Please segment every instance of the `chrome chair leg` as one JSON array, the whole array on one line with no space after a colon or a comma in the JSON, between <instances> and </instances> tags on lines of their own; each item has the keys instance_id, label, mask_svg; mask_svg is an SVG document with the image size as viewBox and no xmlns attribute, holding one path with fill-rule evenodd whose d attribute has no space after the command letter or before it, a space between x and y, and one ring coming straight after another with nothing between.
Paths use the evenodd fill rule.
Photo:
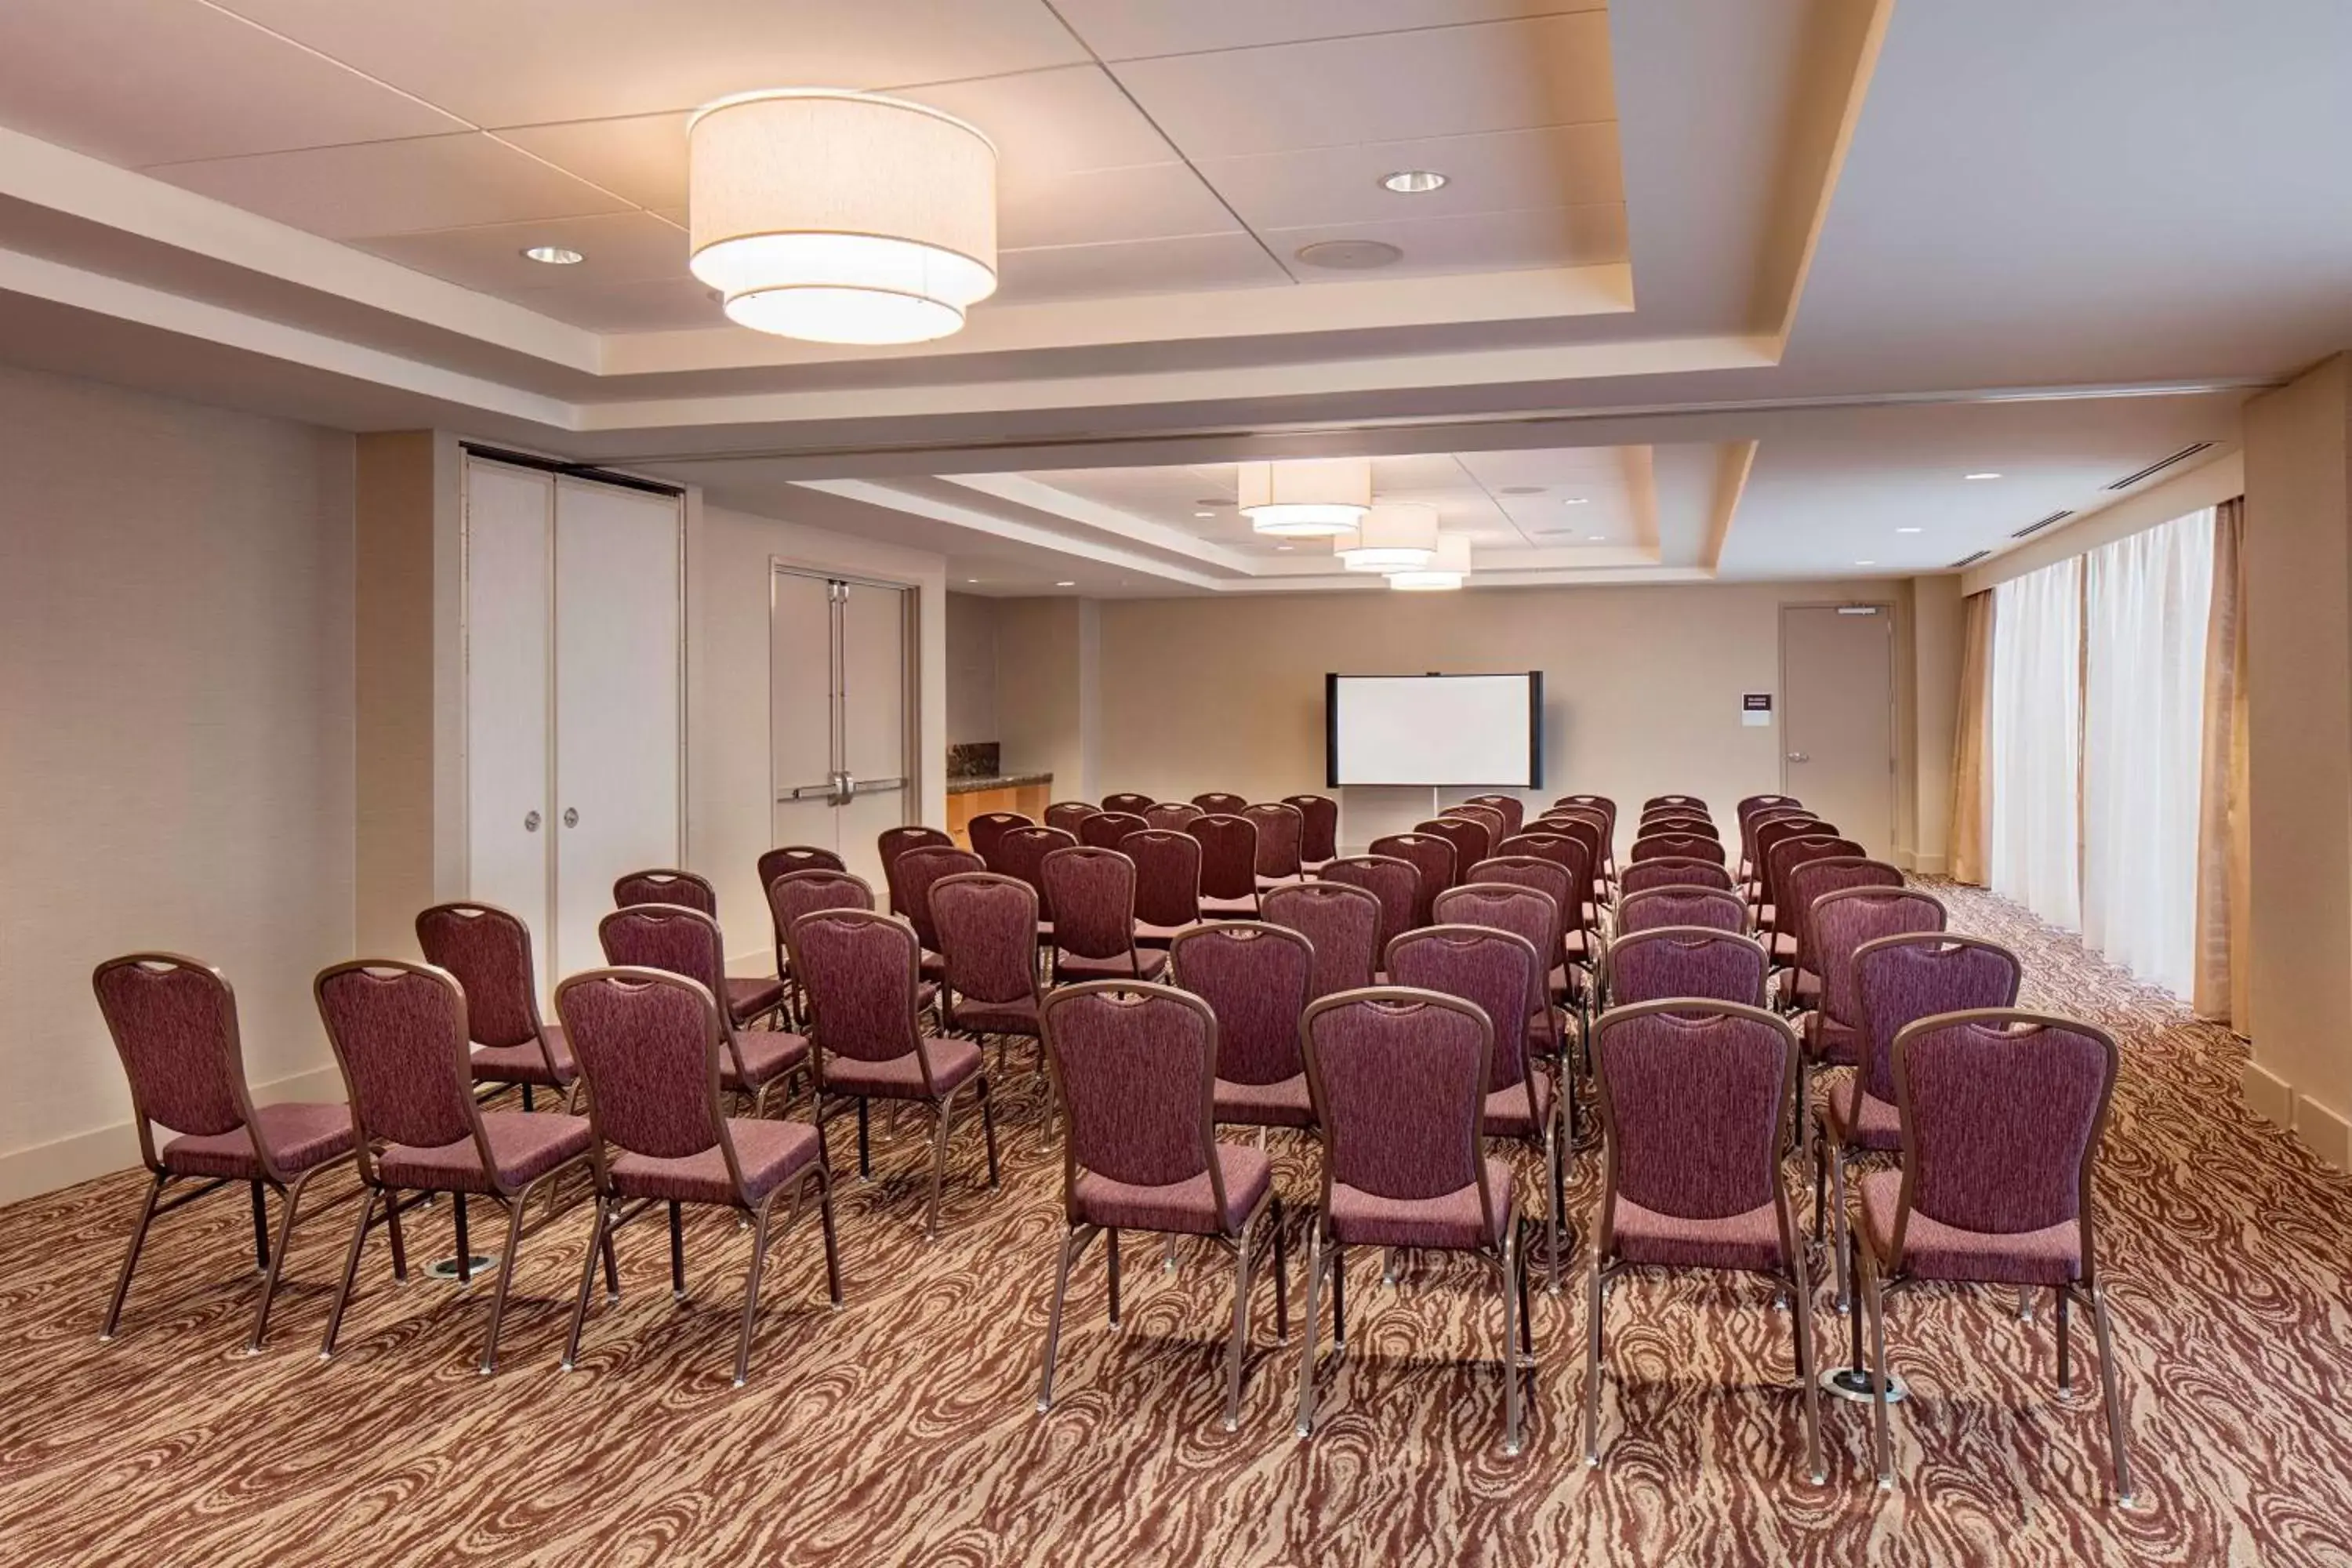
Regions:
<instances>
[{"instance_id":1,"label":"chrome chair leg","mask_svg":"<svg viewBox=\"0 0 2352 1568\"><path fill-rule=\"evenodd\" d=\"M2113 1349L2111 1328L2104 1294L2094 1282L2083 1287L2091 1303L2116 1490L2116 1505L2126 1510L2135 1506L2136 1499L2129 1458L2127 1436L2120 1397L2118 1373Z\"/></svg>"}]
</instances>

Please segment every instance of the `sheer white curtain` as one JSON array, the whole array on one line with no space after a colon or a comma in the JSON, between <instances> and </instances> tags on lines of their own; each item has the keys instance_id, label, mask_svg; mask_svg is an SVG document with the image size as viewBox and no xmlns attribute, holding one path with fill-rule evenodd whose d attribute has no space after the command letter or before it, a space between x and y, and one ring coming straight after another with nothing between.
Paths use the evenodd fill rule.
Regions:
<instances>
[{"instance_id":1,"label":"sheer white curtain","mask_svg":"<svg viewBox=\"0 0 2352 1568\"><path fill-rule=\"evenodd\" d=\"M2102 547L2086 556L2082 887L2082 929L2086 942L2144 979L2187 998L2195 985L2198 861L2206 636L2212 588L2214 512L2209 508Z\"/></svg>"},{"instance_id":2,"label":"sheer white curtain","mask_svg":"<svg viewBox=\"0 0 2352 1568\"><path fill-rule=\"evenodd\" d=\"M2067 929L2080 929L2079 860L2082 608L2082 558L2075 557L1996 586L1990 723L1992 784L1989 856L1990 884L1995 891Z\"/></svg>"}]
</instances>

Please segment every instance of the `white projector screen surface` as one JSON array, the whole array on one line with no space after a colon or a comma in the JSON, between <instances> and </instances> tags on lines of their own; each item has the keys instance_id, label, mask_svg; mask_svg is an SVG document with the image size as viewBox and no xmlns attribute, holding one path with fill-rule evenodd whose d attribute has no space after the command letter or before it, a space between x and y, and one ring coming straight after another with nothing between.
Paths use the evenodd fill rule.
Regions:
<instances>
[{"instance_id":1,"label":"white projector screen surface","mask_svg":"<svg viewBox=\"0 0 2352 1568\"><path fill-rule=\"evenodd\" d=\"M1528 673L1402 677L1329 675L1327 679L1328 785L1475 786L1503 788L1538 788L1540 673Z\"/></svg>"}]
</instances>

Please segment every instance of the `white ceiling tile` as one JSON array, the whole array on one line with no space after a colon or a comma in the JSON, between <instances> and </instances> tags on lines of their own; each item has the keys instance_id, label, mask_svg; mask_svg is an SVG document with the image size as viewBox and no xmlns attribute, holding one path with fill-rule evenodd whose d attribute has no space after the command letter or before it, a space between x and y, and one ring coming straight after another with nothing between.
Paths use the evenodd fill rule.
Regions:
<instances>
[{"instance_id":1,"label":"white ceiling tile","mask_svg":"<svg viewBox=\"0 0 2352 1568\"><path fill-rule=\"evenodd\" d=\"M584 179L648 208L684 210L688 199L687 142L688 113L677 112L513 128L498 132L498 136Z\"/></svg>"},{"instance_id":2,"label":"white ceiling tile","mask_svg":"<svg viewBox=\"0 0 2352 1568\"><path fill-rule=\"evenodd\" d=\"M1057 9L1094 50L1107 60L1244 47L1328 37L1438 26L1582 10L1602 11L1607 0L1058 0Z\"/></svg>"},{"instance_id":3,"label":"white ceiling tile","mask_svg":"<svg viewBox=\"0 0 2352 1568\"><path fill-rule=\"evenodd\" d=\"M232 9L488 128L682 110L730 92L780 86L875 88L958 79L1084 62L1087 55L1040 0L224 0Z\"/></svg>"},{"instance_id":4,"label":"white ceiling tile","mask_svg":"<svg viewBox=\"0 0 2352 1568\"><path fill-rule=\"evenodd\" d=\"M1288 281L1282 268L1247 234L1236 233L1113 244L1073 246L1001 252L1001 286L995 300L1008 304L1055 300L1276 285Z\"/></svg>"},{"instance_id":5,"label":"white ceiling tile","mask_svg":"<svg viewBox=\"0 0 2352 1568\"><path fill-rule=\"evenodd\" d=\"M1264 230L1261 237L1301 282L1345 281L1367 277L1596 265L1626 260L1625 211L1620 204L1590 206L1465 215L1453 217ZM1296 259L1299 250L1310 245L1339 240L1372 240L1394 245L1403 252L1402 260L1375 272L1316 267Z\"/></svg>"},{"instance_id":6,"label":"white ceiling tile","mask_svg":"<svg viewBox=\"0 0 2352 1568\"><path fill-rule=\"evenodd\" d=\"M0 8L0 122L45 140L127 166L463 130L463 122L196 0L7 0Z\"/></svg>"},{"instance_id":7,"label":"white ceiling tile","mask_svg":"<svg viewBox=\"0 0 2352 1568\"><path fill-rule=\"evenodd\" d=\"M1000 247L1008 249L1049 246L1084 245L1194 235L1241 233L1241 226L1188 164L1170 163L1059 174L1003 184L999 194Z\"/></svg>"},{"instance_id":8,"label":"white ceiling tile","mask_svg":"<svg viewBox=\"0 0 2352 1568\"><path fill-rule=\"evenodd\" d=\"M627 204L488 136L469 133L163 165L149 170L156 177L271 218L335 239L626 210Z\"/></svg>"},{"instance_id":9,"label":"white ceiling tile","mask_svg":"<svg viewBox=\"0 0 2352 1568\"><path fill-rule=\"evenodd\" d=\"M1187 157L1200 159L1372 142L1391 142L1615 119L1606 15L1591 13L1128 62L1113 67L1116 75Z\"/></svg>"},{"instance_id":10,"label":"white ceiling tile","mask_svg":"<svg viewBox=\"0 0 2352 1568\"><path fill-rule=\"evenodd\" d=\"M590 330L612 332L661 331L730 326L719 302L699 283L688 279L573 288L561 287L514 291L508 297L530 310Z\"/></svg>"},{"instance_id":11,"label":"white ceiling tile","mask_svg":"<svg viewBox=\"0 0 2352 1568\"><path fill-rule=\"evenodd\" d=\"M687 280L688 237L677 227L646 213L631 212L584 217L541 220L364 238L352 241L358 247L469 289L499 295L551 288L572 289L664 279ZM579 250L586 259L571 266L556 267L530 260L520 253L525 247L545 244Z\"/></svg>"},{"instance_id":12,"label":"white ceiling tile","mask_svg":"<svg viewBox=\"0 0 2352 1568\"><path fill-rule=\"evenodd\" d=\"M1102 68L1091 64L910 89L902 95L957 115L980 127L999 148L1001 174L1008 179L1174 161L1179 153Z\"/></svg>"},{"instance_id":13,"label":"white ceiling tile","mask_svg":"<svg viewBox=\"0 0 2352 1568\"><path fill-rule=\"evenodd\" d=\"M1245 222L1259 228L1362 222L1622 201L1623 184L1614 121L1513 132L1317 149L1201 161L1200 173ZM1404 196L1384 189L1380 181L1390 173L1406 169L1439 171L1448 183L1433 192Z\"/></svg>"}]
</instances>

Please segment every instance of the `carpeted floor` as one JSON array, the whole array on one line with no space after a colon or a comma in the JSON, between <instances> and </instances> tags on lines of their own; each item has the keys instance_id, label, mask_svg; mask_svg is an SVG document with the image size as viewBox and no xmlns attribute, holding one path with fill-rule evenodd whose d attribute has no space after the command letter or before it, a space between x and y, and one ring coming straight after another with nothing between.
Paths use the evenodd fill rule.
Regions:
<instances>
[{"instance_id":1,"label":"carpeted floor","mask_svg":"<svg viewBox=\"0 0 2352 1568\"><path fill-rule=\"evenodd\" d=\"M526 1240L496 1378L473 1372L488 1293L421 1281L395 1289L379 1237L332 1364L315 1352L352 1209L344 1205L299 1232L266 1352L240 1355L254 1289L245 1202L228 1194L160 1223L114 1345L94 1334L142 1178L119 1175L0 1212L0 1562L11 1564L840 1563L2352 1563L2352 1187L2238 1105L2242 1046L2013 910L1973 889L1946 889L1956 924L2024 951L2029 1004L2091 1017L2122 1036L2126 1065L2102 1176L2103 1245L2139 1471L2140 1508L2114 1509L2087 1332L2074 1395L2056 1394L2050 1313L2022 1323L2002 1292L1898 1296L1889 1344L1916 1396L1895 1413L1900 1489L1883 1496L1869 1482L1864 1407L1824 1404L1831 1485L1803 1483L1786 1323L1763 1284L1637 1278L1612 1296L1603 1468L1588 1472L1578 1451L1581 1291L1538 1300L1538 1393L1526 1454L1501 1455L1494 1298L1465 1269L1426 1263L1384 1289L1369 1256L1353 1271L1347 1363L1324 1362L1323 1422L1311 1443L1292 1436L1297 1357L1276 1347L1264 1292L1241 1432L1218 1428L1231 1266L1203 1247L1163 1275L1151 1245L1129 1248L1125 1331L1104 1324L1100 1248L1080 1266L1052 1415L1034 1410L1034 1373L1057 1236L1059 1164L1027 1056L1003 1086L1005 1186L984 1190L978 1137L960 1135L941 1239L920 1238L926 1142L915 1125L877 1132L877 1182L842 1185L846 1310L826 1312L814 1228L777 1243L749 1388L729 1386L747 1237L718 1216L689 1232L690 1304L673 1306L658 1226L623 1234L624 1303L593 1313L580 1370L556 1368L588 1220L575 1208ZM414 1254L446 1252L446 1208L416 1216ZM1311 1192L1310 1163L1291 1152L1279 1178L1290 1194ZM1589 1155L1570 1200L1580 1225L1596 1194ZM1825 1288L1815 1310L1825 1345L1843 1343Z\"/></svg>"}]
</instances>

